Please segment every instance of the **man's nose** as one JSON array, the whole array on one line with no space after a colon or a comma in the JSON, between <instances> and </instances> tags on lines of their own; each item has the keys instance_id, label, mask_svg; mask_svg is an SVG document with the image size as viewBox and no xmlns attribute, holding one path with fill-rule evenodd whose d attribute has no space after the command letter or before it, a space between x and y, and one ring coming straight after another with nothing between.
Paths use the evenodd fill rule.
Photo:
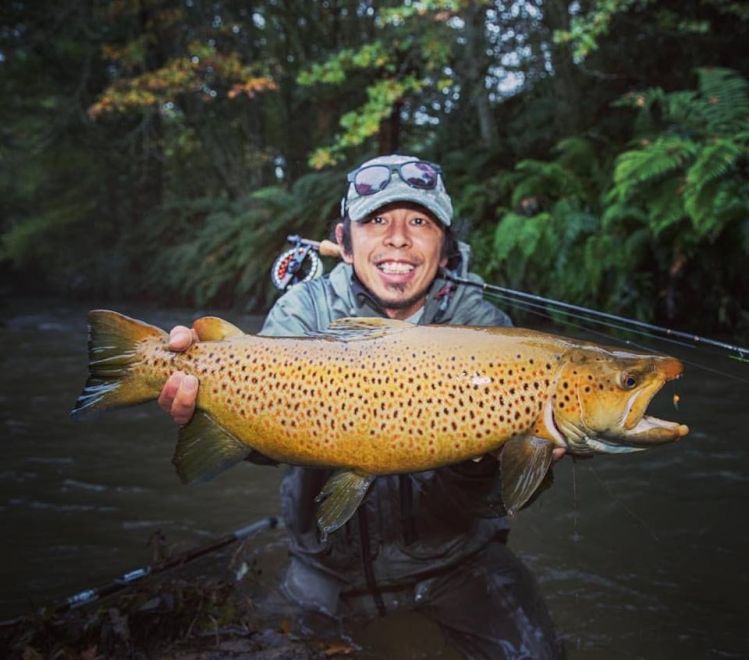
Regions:
<instances>
[{"instance_id":1,"label":"man's nose","mask_svg":"<svg viewBox=\"0 0 749 660\"><path fill-rule=\"evenodd\" d=\"M411 243L411 238L407 226L402 223L395 222L391 224L385 237L385 241L387 245L398 248L408 247Z\"/></svg>"}]
</instances>

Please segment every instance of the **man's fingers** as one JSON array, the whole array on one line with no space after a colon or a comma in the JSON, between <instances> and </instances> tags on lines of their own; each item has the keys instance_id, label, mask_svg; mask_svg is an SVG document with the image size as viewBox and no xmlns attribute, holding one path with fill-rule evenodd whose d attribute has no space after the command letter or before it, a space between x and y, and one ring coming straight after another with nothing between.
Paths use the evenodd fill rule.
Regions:
<instances>
[{"instance_id":1,"label":"man's fingers","mask_svg":"<svg viewBox=\"0 0 749 660\"><path fill-rule=\"evenodd\" d=\"M179 371L172 374L163 387L158 399L159 406L171 416L175 423L182 425L186 424L191 418L194 412L198 389L198 379L192 375L187 375Z\"/></svg>"},{"instance_id":2,"label":"man's fingers","mask_svg":"<svg viewBox=\"0 0 749 660\"><path fill-rule=\"evenodd\" d=\"M184 425L189 421L194 413L198 390L198 379L192 375L187 375L182 378L173 400L170 413L173 419L177 424Z\"/></svg>"},{"instance_id":3,"label":"man's fingers","mask_svg":"<svg viewBox=\"0 0 749 660\"><path fill-rule=\"evenodd\" d=\"M184 372L177 371L171 375L163 387L158 398L158 404L166 413L171 413L172 404L176 395L180 385L185 376Z\"/></svg>"},{"instance_id":4,"label":"man's fingers","mask_svg":"<svg viewBox=\"0 0 749 660\"><path fill-rule=\"evenodd\" d=\"M557 447L553 449L552 459L553 463L559 460L564 456L566 452L566 448Z\"/></svg>"},{"instance_id":5,"label":"man's fingers","mask_svg":"<svg viewBox=\"0 0 749 660\"><path fill-rule=\"evenodd\" d=\"M193 329L182 326L176 326L170 331L168 348L173 351L178 352L182 352L188 349L194 343L198 341L197 333Z\"/></svg>"}]
</instances>

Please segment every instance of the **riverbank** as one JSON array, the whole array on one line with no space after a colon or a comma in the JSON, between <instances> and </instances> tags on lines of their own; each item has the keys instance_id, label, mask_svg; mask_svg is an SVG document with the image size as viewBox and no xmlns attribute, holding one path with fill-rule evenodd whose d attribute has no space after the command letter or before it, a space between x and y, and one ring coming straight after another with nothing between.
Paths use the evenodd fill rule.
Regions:
<instances>
[{"instance_id":1,"label":"riverbank","mask_svg":"<svg viewBox=\"0 0 749 660\"><path fill-rule=\"evenodd\" d=\"M242 658L248 660L322 660L330 658L356 657L363 660L428 658L458 660L458 655L448 647L438 626L416 612L395 612L376 620L344 625L327 617L304 611L287 601L279 589L287 561L285 532L276 530L202 558L161 577L147 578L121 593L66 612L56 612L52 606L22 616L12 625L0 626L0 657L36 660L43 658L93 660L101 658L168 658L176 660L211 660L221 658Z\"/></svg>"},{"instance_id":2,"label":"riverbank","mask_svg":"<svg viewBox=\"0 0 749 660\"><path fill-rule=\"evenodd\" d=\"M352 654L356 646L335 636L336 630L304 632L300 619L275 590L285 552L281 552L284 541L282 533L267 537L260 550L251 544L232 547L161 577L150 578L122 592L92 604L64 612L57 611L51 606L21 617L13 624L0 627L0 648L3 657L30 660L45 658L164 658L199 659L232 657L295 660L313 660Z\"/></svg>"}]
</instances>

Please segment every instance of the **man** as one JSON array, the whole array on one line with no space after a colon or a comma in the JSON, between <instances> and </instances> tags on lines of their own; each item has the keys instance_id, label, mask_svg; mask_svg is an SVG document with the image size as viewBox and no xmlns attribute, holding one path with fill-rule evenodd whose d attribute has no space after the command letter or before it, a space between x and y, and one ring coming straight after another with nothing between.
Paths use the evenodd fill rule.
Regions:
<instances>
[{"instance_id":1,"label":"man","mask_svg":"<svg viewBox=\"0 0 749 660\"><path fill-rule=\"evenodd\" d=\"M486 504L499 479L497 459L488 457L427 472L377 478L354 518L323 542L316 527L315 499L331 472L325 470L289 467L281 488L283 514L289 535L291 559L283 587L286 594L300 605L335 617L375 616L399 607L416 608L440 624L449 641L468 658L552 658L560 655L552 624L530 573L505 546L509 524ZM296 336L325 331L334 319L356 316L381 316L421 324L510 325L508 316L484 300L478 287L454 286L444 274L448 267L469 278L467 246L458 244L451 233L452 207L439 167L413 157L396 155L374 158L350 173L335 234L344 258L327 277L292 287L272 308L260 334L278 336ZM180 424L186 423L193 413L198 386L196 377L175 373L163 388L159 403ZM171 332L171 349L184 350L197 340L194 331L179 326Z\"/></svg>"}]
</instances>

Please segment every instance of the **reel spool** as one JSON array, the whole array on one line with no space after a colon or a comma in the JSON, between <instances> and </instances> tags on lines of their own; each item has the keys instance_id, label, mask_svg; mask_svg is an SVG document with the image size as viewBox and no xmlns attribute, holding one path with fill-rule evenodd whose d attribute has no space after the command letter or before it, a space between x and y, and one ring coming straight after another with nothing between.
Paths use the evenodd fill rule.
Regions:
<instances>
[{"instance_id":1,"label":"reel spool","mask_svg":"<svg viewBox=\"0 0 749 660\"><path fill-rule=\"evenodd\" d=\"M275 259L271 271L272 284L279 290L284 291L294 284L305 282L320 277L323 273L323 265L318 252L319 244L313 241L308 241L297 236L289 236L288 240L294 245L291 249L285 251Z\"/></svg>"}]
</instances>

